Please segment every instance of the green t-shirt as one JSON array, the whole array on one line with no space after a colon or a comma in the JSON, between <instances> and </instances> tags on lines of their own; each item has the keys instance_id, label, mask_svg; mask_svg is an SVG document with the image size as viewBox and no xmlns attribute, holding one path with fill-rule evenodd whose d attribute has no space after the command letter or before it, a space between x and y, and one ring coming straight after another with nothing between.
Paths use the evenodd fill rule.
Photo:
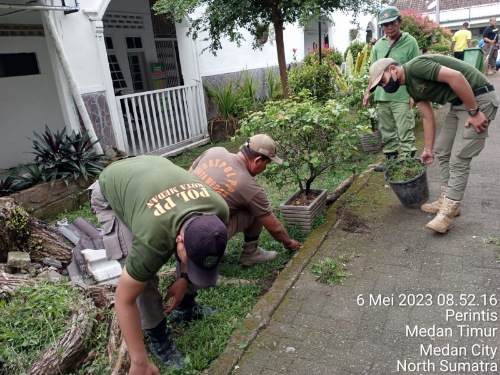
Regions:
<instances>
[{"instance_id":1,"label":"green t-shirt","mask_svg":"<svg viewBox=\"0 0 500 375\"><path fill-rule=\"evenodd\" d=\"M439 82L437 80L438 75L442 66L459 71L463 74L473 90L491 84L475 67L458 59L442 55L434 55L430 54L420 56L407 63L403 66L405 73L405 84L410 95L417 101L427 101L440 104L444 104L459 98L447 83Z\"/></svg>"},{"instance_id":2,"label":"green t-shirt","mask_svg":"<svg viewBox=\"0 0 500 375\"><path fill-rule=\"evenodd\" d=\"M183 224L188 218L202 214L215 214L226 224L229 218L229 209L223 198L187 171L175 165L165 158L158 156L138 156L113 163L102 172L99 178L99 183L102 193L122 222L131 230L133 237L132 249L126 260L127 271L131 277L139 281L146 281L156 274L161 267L172 255L176 246L176 238Z\"/></svg>"},{"instance_id":3,"label":"green t-shirt","mask_svg":"<svg viewBox=\"0 0 500 375\"><path fill-rule=\"evenodd\" d=\"M407 33L403 31L401 38L391 51L388 57L392 58L401 65L406 63L419 55L419 48L416 39ZM374 101L389 101L405 103L409 103L409 94L404 86L400 86L397 92L390 94L385 92L382 87L377 87L374 97ZM384 35L374 46L371 57L372 63L380 59L385 57L390 47L391 43Z\"/></svg>"}]
</instances>

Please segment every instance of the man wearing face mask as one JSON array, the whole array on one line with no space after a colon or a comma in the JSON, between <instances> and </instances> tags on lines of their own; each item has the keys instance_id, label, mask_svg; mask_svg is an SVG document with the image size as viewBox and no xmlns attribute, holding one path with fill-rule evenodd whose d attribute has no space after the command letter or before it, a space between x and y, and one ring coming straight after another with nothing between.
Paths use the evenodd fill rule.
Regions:
<instances>
[{"instance_id":1,"label":"man wearing face mask","mask_svg":"<svg viewBox=\"0 0 500 375\"><path fill-rule=\"evenodd\" d=\"M379 86L384 88L390 85L405 85L410 96L417 102L418 108L423 117L424 137L424 150L421 155L422 161L429 163L434 162L434 150L440 167L441 190L439 200L421 206L421 211L438 214L426 227L440 233L446 233L452 226L453 218L460 214L461 201L467 185L472 158L478 155L484 147L488 132L488 125L495 117L499 103L493 86L474 66L452 57L428 54L420 56L401 66L394 59L387 58L377 61L370 69L370 91L374 91ZM432 107L432 102L440 104L451 103L450 109L445 118L434 148L435 128L434 113Z\"/></svg>"},{"instance_id":2,"label":"man wearing face mask","mask_svg":"<svg viewBox=\"0 0 500 375\"><path fill-rule=\"evenodd\" d=\"M375 91L374 99L378 104L379 127L382 134L383 151L387 159L397 159L400 151L404 156L414 156L416 151L414 131L415 121L410 105L410 97L404 87L400 88L392 81L384 89L380 88ZM382 58L390 57L400 64L404 64L419 55L419 48L415 38L405 32L401 32L400 28L402 21L399 10L394 5L381 10L379 17L379 23L382 27L385 35L374 45L371 57L372 64ZM367 89L363 102L365 107L369 107L370 91ZM375 171L384 171L384 164L375 167Z\"/></svg>"}]
</instances>

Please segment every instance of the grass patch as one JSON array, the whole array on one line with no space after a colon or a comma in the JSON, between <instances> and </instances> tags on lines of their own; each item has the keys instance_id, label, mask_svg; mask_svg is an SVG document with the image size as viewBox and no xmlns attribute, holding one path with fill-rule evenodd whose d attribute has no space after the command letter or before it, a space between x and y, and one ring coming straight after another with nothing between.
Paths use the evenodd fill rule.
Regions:
<instances>
[{"instance_id":1,"label":"grass patch","mask_svg":"<svg viewBox=\"0 0 500 375\"><path fill-rule=\"evenodd\" d=\"M411 158L406 158L393 163L388 170L387 174L389 179L393 182L408 181L420 175L424 171L425 167L419 159Z\"/></svg>"},{"instance_id":2,"label":"grass patch","mask_svg":"<svg viewBox=\"0 0 500 375\"><path fill-rule=\"evenodd\" d=\"M491 244L495 245L496 249L495 254L495 259L497 263L500 263L500 237L496 236L492 234L488 234L486 240L485 238L485 243L487 244Z\"/></svg>"},{"instance_id":3,"label":"grass patch","mask_svg":"<svg viewBox=\"0 0 500 375\"><path fill-rule=\"evenodd\" d=\"M66 321L71 317L72 311L78 307L82 300L81 291L71 284L65 283L55 284L51 282L39 283L34 286L22 286L18 288L6 299L0 299L0 374L27 374L33 360L60 337L64 333L67 326Z\"/></svg>"},{"instance_id":4,"label":"grass patch","mask_svg":"<svg viewBox=\"0 0 500 375\"><path fill-rule=\"evenodd\" d=\"M318 263L311 265L311 272L317 277L317 281L325 284L332 285L341 282L342 280L350 275L347 271L347 263L356 255L353 253L344 253L337 257L333 258L328 257Z\"/></svg>"}]
</instances>

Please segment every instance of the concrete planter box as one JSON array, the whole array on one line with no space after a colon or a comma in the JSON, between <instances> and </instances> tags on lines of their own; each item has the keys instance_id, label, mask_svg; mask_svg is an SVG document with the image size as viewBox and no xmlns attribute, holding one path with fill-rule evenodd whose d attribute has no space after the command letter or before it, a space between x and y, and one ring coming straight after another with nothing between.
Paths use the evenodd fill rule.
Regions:
<instances>
[{"instance_id":1,"label":"concrete planter box","mask_svg":"<svg viewBox=\"0 0 500 375\"><path fill-rule=\"evenodd\" d=\"M81 177L76 180L70 179L67 186L63 180L57 180L51 188L50 182L42 183L8 196L13 199L30 214L40 219L52 218L59 214L76 209L82 204L88 200L87 194L82 193L93 181L87 181Z\"/></svg>"},{"instance_id":2,"label":"concrete planter box","mask_svg":"<svg viewBox=\"0 0 500 375\"><path fill-rule=\"evenodd\" d=\"M363 149L364 152L369 153L376 153L381 150L382 146L382 137L381 133L379 129L375 129L372 134L364 134L361 138L361 145Z\"/></svg>"},{"instance_id":3,"label":"concrete planter box","mask_svg":"<svg viewBox=\"0 0 500 375\"><path fill-rule=\"evenodd\" d=\"M280 211L285 222L291 224L296 224L305 234L311 230L316 215L322 211L326 206L327 190L323 189L311 189L311 192L319 194L317 198L308 206L301 206L291 205L290 203L301 193L299 189L291 195L280 206Z\"/></svg>"}]
</instances>

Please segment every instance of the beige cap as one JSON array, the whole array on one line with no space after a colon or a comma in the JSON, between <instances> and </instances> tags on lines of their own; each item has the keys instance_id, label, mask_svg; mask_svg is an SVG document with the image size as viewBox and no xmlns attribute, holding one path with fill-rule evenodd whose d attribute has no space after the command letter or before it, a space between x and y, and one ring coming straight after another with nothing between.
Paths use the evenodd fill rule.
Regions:
<instances>
[{"instance_id":1,"label":"beige cap","mask_svg":"<svg viewBox=\"0 0 500 375\"><path fill-rule=\"evenodd\" d=\"M370 73L371 81L370 92L373 92L379 84L385 71L391 64L395 64L397 62L391 58L383 58L378 60L374 63L373 64L370 69Z\"/></svg>"},{"instance_id":2,"label":"beige cap","mask_svg":"<svg viewBox=\"0 0 500 375\"><path fill-rule=\"evenodd\" d=\"M243 145L262 155L267 157L278 164L282 164L283 160L276 155L276 144L272 138L265 134L257 134L247 139L246 143Z\"/></svg>"}]
</instances>

